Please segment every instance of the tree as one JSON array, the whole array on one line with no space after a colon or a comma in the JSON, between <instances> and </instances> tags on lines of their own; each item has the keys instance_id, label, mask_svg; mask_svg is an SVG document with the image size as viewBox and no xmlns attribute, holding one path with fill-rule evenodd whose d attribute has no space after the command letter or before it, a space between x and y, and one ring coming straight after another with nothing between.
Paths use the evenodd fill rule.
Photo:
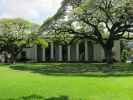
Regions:
<instances>
[{"instance_id":1,"label":"tree","mask_svg":"<svg viewBox=\"0 0 133 100\"><path fill-rule=\"evenodd\" d=\"M133 1L131 0L76 0L79 2L70 2L72 0L66 0L66 5L68 5L68 2L73 9L69 15L65 15L64 13L64 16L70 16L68 20L69 21L61 21L59 20L61 17L57 20L56 19L56 23L52 24L51 30L52 29L61 33L63 32L67 32L74 35L74 38L78 37L79 38L85 38L90 39L97 42L103 47L105 54L106 62L109 64L113 63L113 58L112 49L114 45L114 41L117 40L119 40L123 38L127 39L130 38L125 36L129 36L130 33L133 32Z\"/></svg>"},{"instance_id":2,"label":"tree","mask_svg":"<svg viewBox=\"0 0 133 100\"><path fill-rule=\"evenodd\" d=\"M18 55L19 54L23 51L24 48L29 48L37 44L41 44L42 45L47 46L47 42L41 37L40 38L40 34L39 36L37 32L38 31L39 25L35 24L32 23L23 19L19 18L14 18L16 19L1 19L0 22L0 52L3 53L4 53L5 57L5 61L6 63L9 57L9 62L13 63L14 62L15 62Z\"/></svg>"}]
</instances>

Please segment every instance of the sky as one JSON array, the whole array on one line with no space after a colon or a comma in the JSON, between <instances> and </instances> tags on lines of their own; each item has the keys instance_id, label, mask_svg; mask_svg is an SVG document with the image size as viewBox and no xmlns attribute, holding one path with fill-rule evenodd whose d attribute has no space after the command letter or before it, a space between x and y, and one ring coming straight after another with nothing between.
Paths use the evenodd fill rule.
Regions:
<instances>
[{"instance_id":1,"label":"sky","mask_svg":"<svg viewBox=\"0 0 133 100\"><path fill-rule=\"evenodd\" d=\"M40 23L42 23L49 17L55 14L61 5L61 1L63 0L0 0L0 18L11 18L22 17L22 18L30 20L34 22L42 24Z\"/></svg>"}]
</instances>

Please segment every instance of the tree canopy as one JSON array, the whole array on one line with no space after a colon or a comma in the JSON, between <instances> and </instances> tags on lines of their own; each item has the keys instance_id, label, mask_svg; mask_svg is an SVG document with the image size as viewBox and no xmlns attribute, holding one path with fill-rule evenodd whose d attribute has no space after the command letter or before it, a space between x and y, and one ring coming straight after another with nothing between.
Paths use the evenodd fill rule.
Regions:
<instances>
[{"instance_id":1,"label":"tree canopy","mask_svg":"<svg viewBox=\"0 0 133 100\"><path fill-rule=\"evenodd\" d=\"M5 58L8 58L9 58L11 62L15 61L17 56L18 56L18 54L22 52L24 48L29 48L37 44L40 44L44 46L47 46L47 42L39 35L38 34L39 25L35 24L23 19L19 18L14 18L16 19L0 19L0 52L5 54ZM5 60L7 63L7 59Z\"/></svg>"},{"instance_id":2,"label":"tree canopy","mask_svg":"<svg viewBox=\"0 0 133 100\"><path fill-rule=\"evenodd\" d=\"M122 38L129 39L129 33L130 35L133 31L133 1L131 0L64 0L63 3L63 4L60 9L65 9L66 13L65 11L64 14L62 10L62 15L59 16L58 19L53 17L54 18L50 21L49 19L49 25L47 25L51 28L48 29L50 32L54 30L55 35L56 34L60 34L65 33L73 34L73 38L85 38L90 39L99 43L103 48L105 52L106 61L111 64L113 60L112 55L112 49L114 45L114 41L122 39ZM72 7L71 11L67 12L68 8ZM48 26L44 24L43 23L42 27L46 27ZM64 20L64 16L65 18L67 15L67 20Z\"/></svg>"}]
</instances>

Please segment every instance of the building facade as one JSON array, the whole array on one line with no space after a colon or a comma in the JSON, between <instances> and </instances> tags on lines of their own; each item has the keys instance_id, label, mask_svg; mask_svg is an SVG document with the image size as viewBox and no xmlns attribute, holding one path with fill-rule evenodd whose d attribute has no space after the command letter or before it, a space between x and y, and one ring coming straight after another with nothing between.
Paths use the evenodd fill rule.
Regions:
<instances>
[{"instance_id":1,"label":"building facade","mask_svg":"<svg viewBox=\"0 0 133 100\"><path fill-rule=\"evenodd\" d=\"M83 40L76 43L74 43L70 45L60 45L53 42L49 42L49 46L46 48L45 48L41 46L35 46L32 48L25 49L27 59L28 59L33 62L64 62L102 62L105 58L103 49L100 45L100 44L87 40ZM120 61L120 41L115 41L113 49L113 57L114 57L116 61Z\"/></svg>"}]
</instances>

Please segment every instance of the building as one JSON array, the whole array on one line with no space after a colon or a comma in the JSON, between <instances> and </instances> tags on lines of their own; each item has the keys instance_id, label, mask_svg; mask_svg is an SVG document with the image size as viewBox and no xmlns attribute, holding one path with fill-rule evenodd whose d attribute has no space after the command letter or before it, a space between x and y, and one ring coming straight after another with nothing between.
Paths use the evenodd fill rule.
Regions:
<instances>
[{"instance_id":1,"label":"building","mask_svg":"<svg viewBox=\"0 0 133 100\"><path fill-rule=\"evenodd\" d=\"M87 40L83 40L81 41L80 41L76 43L74 43L70 45L62 45L56 44L52 42L49 42L49 46L46 48L39 46L35 46L32 48L25 49L27 59L30 59L30 61L35 62L50 62L48 61L57 62L101 62L105 59L104 54L103 48L100 45L100 44ZM115 60L120 61L120 41L115 41L113 49L113 52Z\"/></svg>"}]
</instances>

